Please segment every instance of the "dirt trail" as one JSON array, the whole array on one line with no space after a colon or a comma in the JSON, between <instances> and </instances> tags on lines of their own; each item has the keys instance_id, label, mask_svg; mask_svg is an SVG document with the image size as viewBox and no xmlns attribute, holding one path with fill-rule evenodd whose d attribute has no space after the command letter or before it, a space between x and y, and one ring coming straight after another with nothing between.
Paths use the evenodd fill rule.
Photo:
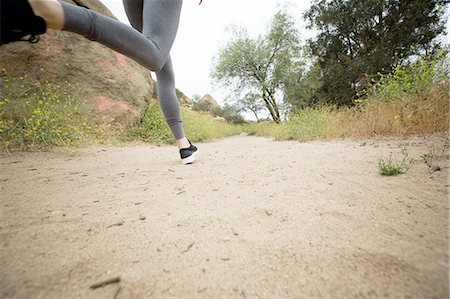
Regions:
<instances>
[{"instance_id":1,"label":"dirt trail","mask_svg":"<svg viewBox=\"0 0 450 299\"><path fill-rule=\"evenodd\" d=\"M393 139L385 141L277 142L262 138L238 136L211 143L199 144L201 158L195 165L182 166L173 147L134 146L124 147L89 147L70 152L4 154L0 159L0 249L0 298L380 298L448 298L448 161L446 157L438 161L443 171L430 173L419 157L429 152L429 146L442 149L448 137ZM384 178L377 173L379 156L399 153L404 146L415 160L408 174ZM92 290L89 285L120 275L122 281Z\"/></svg>"}]
</instances>

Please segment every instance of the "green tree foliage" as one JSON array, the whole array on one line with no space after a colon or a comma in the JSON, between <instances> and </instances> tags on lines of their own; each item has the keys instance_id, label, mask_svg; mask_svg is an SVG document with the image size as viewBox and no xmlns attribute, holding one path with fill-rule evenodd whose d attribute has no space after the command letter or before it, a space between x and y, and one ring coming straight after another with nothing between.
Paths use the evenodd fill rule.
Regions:
<instances>
[{"instance_id":1,"label":"green tree foliage","mask_svg":"<svg viewBox=\"0 0 450 299\"><path fill-rule=\"evenodd\" d=\"M292 108L300 108L311 107L315 105L320 103L321 97L321 89L322 89L324 80L321 67L317 61L311 60L312 64L305 73L296 74L292 74L290 79L286 85L286 93L287 99Z\"/></svg>"},{"instance_id":2,"label":"green tree foliage","mask_svg":"<svg viewBox=\"0 0 450 299\"><path fill-rule=\"evenodd\" d=\"M193 105L193 110L196 111L208 112L210 114L216 117L220 117L224 118L227 122L235 124L241 124L245 123L244 118L240 115L240 111L236 106L232 105L226 104L222 107L213 105L211 102L205 101L196 100Z\"/></svg>"},{"instance_id":3,"label":"green tree foliage","mask_svg":"<svg viewBox=\"0 0 450 299\"><path fill-rule=\"evenodd\" d=\"M266 34L255 39L250 38L244 29L233 29L231 41L223 48L219 52L212 75L216 80L231 89L236 99L252 99L256 102L261 101L270 114L274 122L281 123L280 104L285 97L286 84L293 73L299 72L300 66L300 52L299 35L294 25L294 20L285 12L279 10L275 15ZM258 97L249 96L258 94Z\"/></svg>"},{"instance_id":4,"label":"green tree foliage","mask_svg":"<svg viewBox=\"0 0 450 299\"><path fill-rule=\"evenodd\" d=\"M211 102L205 101L196 100L193 105L192 108L194 111L198 111L211 112L211 114L214 114L214 108L215 108Z\"/></svg>"},{"instance_id":5,"label":"green tree foliage","mask_svg":"<svg viewBox=\"0 0 450 299\"><path fill-rule=\"evenodd\" d=\"M244 118L240 115L239 110L233 105L226 104L222 107L216 108L215 111L215 115L222 117L228 122L234 124L244 124L245 122Z\"/></svg>"},{"instance_id":6,"label":"green tree foliage","mask_svg":"<svg viewBox=\"0 0 450 299\"><path fill-rule=\"evenodd\" d=\"M391 65L403 60L418 52L428 55L433 53L439 46L435 38L444 31L444 22L442 17L450 0L314 0L313 4L305 14L309 28L316 28L319 32L318 36L309 43L313 54L317 57L323 76L323 84L317 92L325 101L340 105L349 105L356 94L356 88L360 83L369 81L376 76L378 72L388 71Z\"/></svg>"}]
</instances>

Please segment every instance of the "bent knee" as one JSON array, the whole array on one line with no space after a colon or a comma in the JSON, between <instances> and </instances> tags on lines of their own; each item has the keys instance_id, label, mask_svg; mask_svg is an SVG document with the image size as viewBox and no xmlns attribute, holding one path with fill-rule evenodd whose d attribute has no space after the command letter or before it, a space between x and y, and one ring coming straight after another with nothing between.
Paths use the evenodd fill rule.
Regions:
<instances>
[{"instance_id":1,"label":"bent knee","mask_svg":"<svg viewBox=\"0 0 450 299\"><path fill-rule=\"evenodd\" d=\"M163 71L166 65L166 64L169 60L169 54L165 54L164 52L160 51L158 51L156 55L155 53L152 58L152 62L150 68L152 71L157 73Z\"/></svg>"},{"instance_id":2,"label":"bent knee","mask_svg":"<svg viewBox=\"0 0 450 299\"><path fill-rule=\"evenodd\" d=\"M156 72L156 73L161 72L165 65L166 61L165 61L162 59L155 59L155 60L150 67L151 71Z\"/></svg>"}]
</instances>

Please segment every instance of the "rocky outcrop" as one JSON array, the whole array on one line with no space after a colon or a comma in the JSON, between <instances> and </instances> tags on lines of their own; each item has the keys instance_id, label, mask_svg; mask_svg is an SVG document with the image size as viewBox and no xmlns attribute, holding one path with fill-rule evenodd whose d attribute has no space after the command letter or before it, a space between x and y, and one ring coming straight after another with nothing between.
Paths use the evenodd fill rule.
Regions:
<instances>
[{"instance_id":1,"label":"rocky outcrop","mask_svg":"<svg viewBox=\"0 0 450 299\"><path fill-rule=\"evenodd\" d=\"M210 111L214 111L219 108L220 108L220 106L216 100L209 94L205 94L198 102L202 107L208 107L209 112Z\"/></svg>"},{"instance_id":2,"label":"rocky outcrop","mask_svg":"<svg viewBox=\"0 0 450 299\"><path fill-rule=\"evenodd\" d=\"M176 94L181 104L185 106L192 107L193 103L194 105L194 100L185 95L184 93L177 89L176 92Z\"/></svg>"},{"instance_id":3,"label":"rocky outcrop","mask_svg":"<svg viewBox=\"0 0 450 299\"><path fill-rule=\"evenodd\" d=\"M0 55L0 68L6 68L11 76L22 76L27 75L25 83L30 85L47 80L57 84L61 82L68 81L73 84L78 83L81 88L80 97L87 102L88 108L98 112L102 116L114 117L126 113L137 116L151 98L155 98L155 85L148 70L132 60L99 44L74 33L59 31L50 30L42 36L40 42L33 44L26 42L17 42L1 46ZM115 17L99 0L75 0L77 4L100 12L111 17Z\"/></svg>"}]
</instances>

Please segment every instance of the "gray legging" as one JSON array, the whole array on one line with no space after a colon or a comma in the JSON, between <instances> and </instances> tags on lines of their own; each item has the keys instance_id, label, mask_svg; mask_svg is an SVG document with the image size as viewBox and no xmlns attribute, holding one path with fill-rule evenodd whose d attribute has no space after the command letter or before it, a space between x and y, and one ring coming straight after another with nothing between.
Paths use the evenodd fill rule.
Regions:
<instances>
[{"instance_id":1,"label":"gray legging","mask_svg":"<svg viewBox=\"0 0 450 299\"><path fill-rule=\"evenodd\" d=\"M169 52L172 46L177 32L182 4L182 0L123 0L125 9L130 22L134 29L120 22L85 8L69 4L61 1L64 11L65 23L63 29L80 34L91 40L96 41L131 58L152 71L156 72L158 99L167 122L173 133L175 138L179 139L184 137L180 108L175 89L175 79Z\"/></svg>"}]
</instances>

